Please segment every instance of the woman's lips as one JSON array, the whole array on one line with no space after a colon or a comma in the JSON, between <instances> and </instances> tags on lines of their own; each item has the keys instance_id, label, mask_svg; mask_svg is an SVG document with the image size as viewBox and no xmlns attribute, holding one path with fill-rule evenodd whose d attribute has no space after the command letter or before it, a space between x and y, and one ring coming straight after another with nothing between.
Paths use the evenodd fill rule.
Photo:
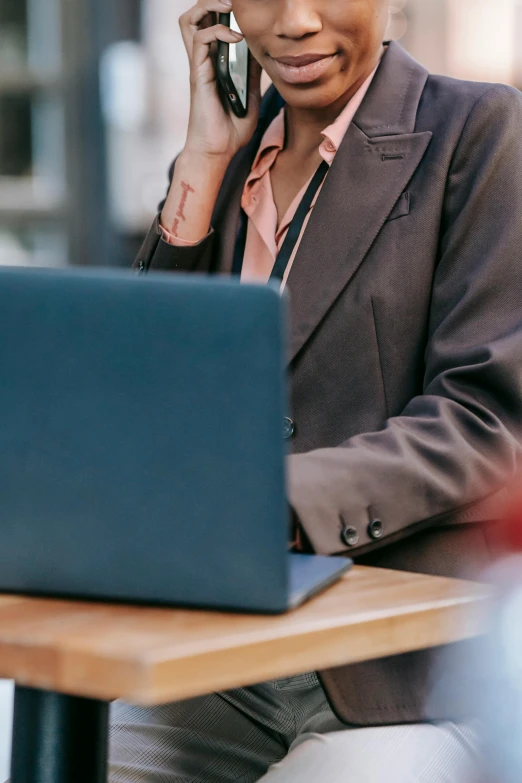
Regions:
<instances>
[{"instance_id":1,"label":"woman's lips","mask_svg":"<svg viewBox=\"0 0 522 783\"><path fill-rule=\"evenodd\" d=\"M298 84L311 83L322 77L328 69L335 58L336 55L304 55L297 57L285 57L276 59L272 58L273 67L279 77L284 81L291 84Z\"/></svg>"}]
</instances>

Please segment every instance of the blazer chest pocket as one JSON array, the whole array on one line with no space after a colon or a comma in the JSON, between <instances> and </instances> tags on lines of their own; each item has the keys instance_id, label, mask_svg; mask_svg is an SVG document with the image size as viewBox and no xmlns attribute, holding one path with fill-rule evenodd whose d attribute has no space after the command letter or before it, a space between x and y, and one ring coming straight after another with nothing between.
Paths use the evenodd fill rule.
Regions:
<instances>
[{"instance_id":1,"label":"blazer chest pocket","mask_svg":"<svg viewBox=\"0 0 522 783\"><path fill-rule=\"evenodd\" d=\"M401 217L409 215L410 211L411 199L410 193L411 192L407 191L402 193L402 194L388 217L386 222L390 222Z\"/></svg>"}]
</instances>

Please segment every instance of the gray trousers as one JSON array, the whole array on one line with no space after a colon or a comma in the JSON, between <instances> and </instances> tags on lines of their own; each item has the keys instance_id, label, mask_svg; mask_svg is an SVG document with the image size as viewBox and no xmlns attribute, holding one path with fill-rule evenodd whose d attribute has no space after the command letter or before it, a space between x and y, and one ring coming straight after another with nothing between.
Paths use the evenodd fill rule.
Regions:
<instances>
[{"instance_id":1,"label":"gray trousers","mask_svg":"<svg viewBox=\"0 0 522 783\"><path fill-rule=\"evenodd\" d=\"M479 779L480 763L478 736L473 727L444 723L361 729L351 729L340 723L332 712L317 676L311 673L224 693L220 693L154 708L138 708L118 701L112 706L110 740L110 783L250 783L258 781L269 783L473 783Z\"/></svg>"}]
</instances>

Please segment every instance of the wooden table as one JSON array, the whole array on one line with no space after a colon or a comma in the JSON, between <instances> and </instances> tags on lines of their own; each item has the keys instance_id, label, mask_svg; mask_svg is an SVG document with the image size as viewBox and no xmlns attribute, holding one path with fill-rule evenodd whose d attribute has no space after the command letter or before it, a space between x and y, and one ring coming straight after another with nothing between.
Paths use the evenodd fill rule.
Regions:
<instances>
[{"instance_id":1,"label":"wooden table","mask_svg":"<svg viewBox=\"0 0 522 783\"><path fill-rule=\"evenodd\" d=\"M106 779L108 702L117 698L144 705L157 704L307 671L386 656L462 640L487 632L492 597L490 588L474 583L356 566L341 582L296 611L281 617L250 616L201 611L158 609L0 596L0 676L16 680L13 742L12 783L100 783Z\"/></svg>"}]
</instances>

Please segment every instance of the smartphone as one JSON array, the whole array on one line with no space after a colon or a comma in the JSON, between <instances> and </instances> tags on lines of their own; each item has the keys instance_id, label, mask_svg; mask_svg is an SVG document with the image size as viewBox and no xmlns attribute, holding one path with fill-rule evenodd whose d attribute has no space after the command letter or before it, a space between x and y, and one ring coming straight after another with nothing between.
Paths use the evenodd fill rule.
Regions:
<instances>
[{"instance_id":1,"label":"smartphone","mask_svg":"<svg viewBox=\"0 0 522 783\"><path fill-rule=\"evenodd\" d=\"M217 74L222 96L227 108L233 112L237 117L242 118L246 116L248 112L250 53L246 41L243 40L236 44L230 44L223 42L218 42L217 61ZM219 15L219 23L225 25L238 32L240 31L233 13Z\"/></svg>"}]
</instances>

